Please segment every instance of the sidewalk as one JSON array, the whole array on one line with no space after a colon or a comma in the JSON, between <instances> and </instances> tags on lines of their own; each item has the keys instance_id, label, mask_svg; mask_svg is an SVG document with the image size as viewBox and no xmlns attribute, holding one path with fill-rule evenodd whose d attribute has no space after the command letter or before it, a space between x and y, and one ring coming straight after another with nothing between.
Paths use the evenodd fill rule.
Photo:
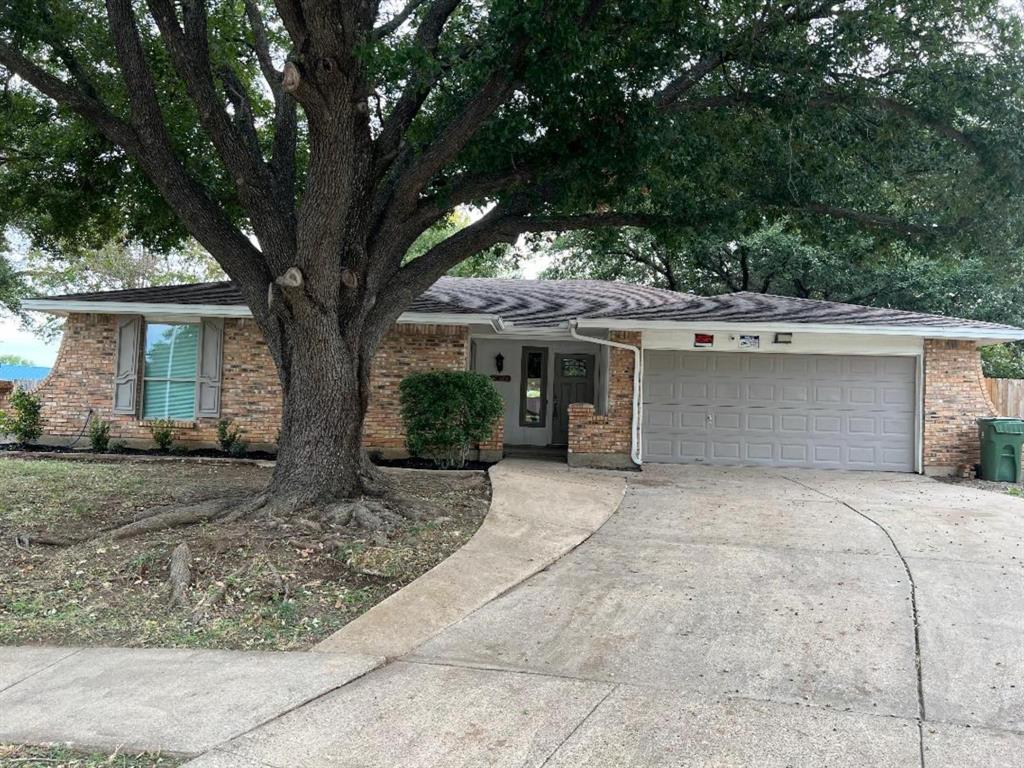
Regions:
<instances>
[{"instance_id":1,"label":"sidewalk","mask_svg":"<svg viewBox=\"0 0 1024 768\"><path fill-rule=\"evenodd\" d=\"M342 686L381 665L384 659L355 655L170 649L60 648L0 647L0 743L60 743L111 751L118 749L159 751L187 755L198 754L254 728Z\"/></svg>"}]
</instances>

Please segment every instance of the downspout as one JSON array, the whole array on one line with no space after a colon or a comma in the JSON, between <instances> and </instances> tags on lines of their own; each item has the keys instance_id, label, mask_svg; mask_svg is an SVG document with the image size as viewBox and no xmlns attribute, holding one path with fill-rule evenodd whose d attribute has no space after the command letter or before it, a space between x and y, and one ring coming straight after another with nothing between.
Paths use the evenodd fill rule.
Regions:
<instances>
[{"instance_id":1,"label":"downspout","mask_svg":"<svg viewBox=\"0 0 1024 768\"><path fill-rule=\"evenodd\" d=\"M577 332L578 320L570 320L568 326L571 337L578 340L590 343L632 351L634 356L631 446L630 457L637 466L642 466L641 443L642 395L641 391L642 375L642 356L640 347L620 342L581 335Z\"/></svg>"}]
</instances>

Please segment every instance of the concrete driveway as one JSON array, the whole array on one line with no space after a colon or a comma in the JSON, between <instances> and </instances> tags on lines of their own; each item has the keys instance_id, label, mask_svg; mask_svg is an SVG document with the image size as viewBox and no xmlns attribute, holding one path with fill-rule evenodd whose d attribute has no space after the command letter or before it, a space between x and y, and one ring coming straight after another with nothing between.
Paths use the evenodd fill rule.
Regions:
<instances>
[{"instance_id":1,"label":"concrete driveway","mask_svg":"<svg viewBox=\"0 0 1024 768\"><path fill-rule=\"evenodd\" d=\"M757 766L988 768L1024 765L1024 500L907 475L652 466L633 478L621 508L597 534L560 561L424 644L407 657L295 711L192 763L195 768L226 766L615 766Z\"/></svg>"}]
</instances>

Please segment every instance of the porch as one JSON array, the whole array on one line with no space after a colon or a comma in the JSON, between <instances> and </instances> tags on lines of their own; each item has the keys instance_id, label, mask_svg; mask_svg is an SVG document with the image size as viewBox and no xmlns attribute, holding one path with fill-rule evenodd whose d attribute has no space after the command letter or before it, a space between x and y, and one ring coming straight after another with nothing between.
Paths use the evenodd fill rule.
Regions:
<instances>
[{"instance_id":1,"label":"porch","mask_svg":"<svg viewBox=\"0 0 1024 768\"><path fill-rule=\"evenodd\" d=\"M567 460L572 465L630 466L631 431L633 427L633 353L627 350L608 346L607 335L593 336L594 341L575 338L567 330L560 330L519 335L482 333L473 335L470 341L470 369L488 376L505 402L505 412L500 428L486 446L481 445L481 455L487 449L508 455L542 456L554 460ZM632 343L640 340L624 339Z\"/></svg>"}]
</instances>

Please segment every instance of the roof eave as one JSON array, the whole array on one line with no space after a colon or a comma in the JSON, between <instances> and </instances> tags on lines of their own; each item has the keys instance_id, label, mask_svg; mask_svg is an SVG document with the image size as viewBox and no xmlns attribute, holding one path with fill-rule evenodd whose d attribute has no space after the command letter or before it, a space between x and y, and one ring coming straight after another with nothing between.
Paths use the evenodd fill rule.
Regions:
<instances>
[{"instance_id":1,"label":"roof eave","mask_svg":"<svg viewBox=\"0 0 1024 768\"><path fill-rule=\"evenodd\" d=\"M598 327L613 330L650 330L759 332L824 333L847 335L880 335L965 340L996 343L1010 341L1024 340L1024 329L975 328L952 326L922 326L779 322L755 322L751 321L735 322L712 320L633 320L613 318L581 318L578 322L579 327Z\"/></svg>"},{"instance_id":2,"label":"roof eave","mask_svg":"<svg viewBox=\"0 0 1024 768\"><path fill-rule=\"evenodd\" d=\"M22 302L23 309L63 316L82 313L124 315L138 315L165 318L221 317L226 318L252 318L252 313L246 305L226 305L200 304L65 300L59 299L30 299ZM402 324L488 325L501 329L502 320L498 315L478 313L471 314L453 313L405 312L396 321Z\"/></svg>"}]
</instances>

